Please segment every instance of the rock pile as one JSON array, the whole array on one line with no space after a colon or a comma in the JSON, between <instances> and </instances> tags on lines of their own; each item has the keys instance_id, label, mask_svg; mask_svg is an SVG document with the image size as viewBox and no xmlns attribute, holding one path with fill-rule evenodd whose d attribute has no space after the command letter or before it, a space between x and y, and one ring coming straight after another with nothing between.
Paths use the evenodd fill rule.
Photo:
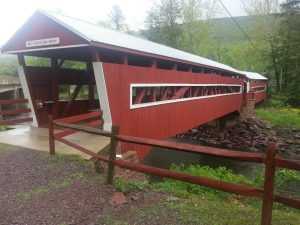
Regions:
<instances>
[{"instance_id":1,"label":"rock pile","mask_svg":"<svg viewBox=\"0 0 300 225\"><path fill-rule=\"evenodd\" d=\"M279 151L283 156L296 158L300 158L300 138L296 138L299 136L300 137L300 131L289 131L293 134L287 135L287 132L279 132L271 127L271 126L256 118L252 118L244 121L237 121L234 125L225 127L224 129L209 125L203 125L197 128L195 128L185 133L180 134L176 136L177 139L182 140L186 140L203 145L236 150L244 151L259 152L264 152L266 149L270 141L275 141L278 145Z\"/></svg>"}]
</instances>

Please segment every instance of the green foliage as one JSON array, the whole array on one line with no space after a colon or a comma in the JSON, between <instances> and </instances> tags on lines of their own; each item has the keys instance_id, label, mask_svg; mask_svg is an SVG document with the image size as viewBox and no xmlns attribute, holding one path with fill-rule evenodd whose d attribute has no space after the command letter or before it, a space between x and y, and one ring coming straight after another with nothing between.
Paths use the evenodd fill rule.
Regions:
<instances>
[{"instance_id":1,"label":"green foliage","mask_svg":"<svg viewBox=\"0 0 300 225\"><path fill-rule=\"evenodd\" d=\"M0 53L0 75L9 75L16 76L17 74L17 60L15 56L1 55Z\"/></svg>"},{"instance_id":2,"label":"green foliage","mask_svg":"<svg viewBox=\"0 0 300 225\"><path fill-rule=\"evenodd\" d=\"M300 129L300 109L292 108L288 107L282 108L269 107L271 108L260 108L256 109L256 113L258 117L271 123L273 126L291 128L296 128ZM276 104L280 104L280 102L278 103Z\"/></svg>"},{"instance_id":3,"label":"green foliage","mask_svg":"<svg viewBox=\"0 0 300 225\"><path fill-rule=\"evenodd\" d=\"M142 205L137 209L128 211L125 218L120 218L119 213L117 217L111 216L105 218L105 222L112 224L139 224L145 221L154 223L153 218L157 221L164 222L165 217L172 214L172 219L168 219L169 224L179 224L228 225L256 225L260 224L261 206L261 200L257 199L241 198L231 194L226 194L203 187L169 179L165 179L163 182L146 185L147 188L170 193L171 194L152 205ZM264 181L263 176L263 171L259 171L255 179L249 179L244 176L235 174L230 170L223 167L216 168L212 168L205 166L198 165L182 166L172 166L171 170L185 173L196 176L208 177L214 179L235 183L246 184L253 186L262 186ZM273 220L272 224L277 225L287 225L285 224L297 225L300 219L300 215L298 211L275 203L273 210ZM275 180L276 182L277 190L286 186L291 182L300 182L300 173L298 172L283 169L277 171ZM126 181L117 179L118 191L127 191L144 189L144 183L140 184L136 183L133 185Z\"/></svg>"},{"instance_id":4,"label":"green foliage","mask_svg":"<svg viewBox=\"0 0 300 225\"><path fill-rule=\"evenodd\" d=\"M25 62L27 66L40 67L49 67L50 65L50 59L48 58L39 57L31 56L26 56L25 58Z\"/></svg>"},{"instance_id":5,"label":"green foliage","mask_svg":"<svg viewBox=\"0 0 300 225\"><path fill-rule=\"evenodd\" d=\"M265 72L269 66L269 60L266 54L268 49L266 41L262 41L261 35L257 35L259 38L252 37L252 45L241 31L232 22L231 18L212 19L217 10L214 1L207 1L205 5L203 1L195 0L186 0L182 1L172 0L161 0L156 7L150 10L146 23L148 29L142 34L153 41L168 45L179 49L199 55L230 65L239 69L260 72ZM262 33L265 31L260 27L256 29L257 19L254 15L249 17L239 17L235 18L247 32L253 34ZM272 21L274 17L267 17L266 21ZM168 4L171 4L173 8L167 7Z\"/></svg>"},{"instance_id":6,"label":"green foliage","mask_svg":"<svg viewBox=\"0 0 300 225\"><path fill-rule=\"evenodd\" d=\"M272 3L270 8L268 3L264 1L253 2L253 8L248 10L252 12L251 16L245 17L236 17L235 19L247 33L251 40L245 36L229 18L213 19L205 14L213 15L216 9L203 4L203 1L193 0L185 0L181 1L173 0L161 0L149 13L146 23L149 29L143 32L148 39L180 49L212 59L232 66L241 70L245 70L259 72L265 74L270 78L271 84L276 87L276 92L287 92L287 103L293 106L300 106L300 69L299 65L300 59L300 12L293 9L297 7L300 8L299 3L283 8L280 14L278 13L279 6L276 1ZM207 1L210 3L214 1Z\"/></svg>"},{"instance_id":7,"label":"green foliage","mask_svg":"<svg viewBox=\"0 0 300 225\"><path fill-rule=\"evenodd\" d=\"M169 203L167 207L178 212L179 216L178 215L179 224L183 224L220 225L260 225L261 205L259 200L255 200L255 204L248 204L235 198L231 198L224 200L207 198L202 196L201 198L197 197L190 198L184 201L181 200L173 203ZM272 225L298 225L300 217L299 212L290 208L288 209L275 207L273 210L273 216Z\"/></svg>"},{"instance_id":8,"label":"green foliage","mask_svg":"<svg viewBox=\"0 0 300 225\"><path fill-rule=\"evenodd\" d=\"M225 181L231 183L247 185L255 187L262 187L264 183L264 170L259 170L252 179L235 173L231 170L224 167L212 168L208 166L197 165L193 165L185 166L184 165L178 166L172 165L171 170L185 173L191 175ZM153 183L153 187L175 194L179 196L188 197L195 195L205 196L212 199L219 198L226 199L230 198L231 194L215 190L210 188L170 179L165 179L165 181L154 184ZM291 183L293 183L300 186L300 172L284 169L280 169L276 171L275 184L275 189L279 191L281 190L285 190L287 186Z\"/></svg>"},{"instance_id":9,"label":"green foliage","mask_svg":"<svg viewBox=\"0 0 300 225\"><path fill-rule=\"evenodd\" d=\"M179 172L183 172L191 175L205 177L228 182L242 184L249 184L250 186L254 182L241 175L235 174L230 170L224 167L212 168L208 166L196 165L185 166L183 165L179 166L173 165L170 169ZM226 193L209 188L197 185L170 179L167 179L162 182L155 185L158 188L182 196L188 196L191 194L198 194L202 195L203 194L208 195L212 197L217 197L215 196L224 197L229 195Z\"/></svg>"},{"instance_id":10,"label":"green foliage","mask_svg":"<svg viewBox=\"0 0 300 225\"><path fill-rule=\"evenodd\" d=\"M300 184L300 173L296 171L292 170L285 169L281 169L277 171L276 176L276 185L277 189L285 188L286 186L287 185L292 182L298 182L296 183Z\"/></svg>"},{"instance_id":11,"label":"green foliage","mask_svg":"<svg viewBox=\"0 0 300 225\"><path fill-rule=\"evenodd\" d=\"M287 105L287 101L288 97L284 95L272 95L272 97L266 100L268 101L264 102L263 107L266 108L281 108L289 106Z\"/></svg>"},{"instance_id":12,"label":"green foliage","mask_svg":"<svg viewBox=\"0 0 300 225\"><path fill-rule=\"evenodd\" d=\"M74 69L79 70L86 70L86 63L78 61L69 60L65 60L62 66L62 68Z\"/></svg>"},{"instance_id":13,"label":"green foliage","mask_svg":"<svg viewBox=\"0 0 300 225\"><path fill-rule=\"evenodd\" d=\"M117 177L114 182L114 187L119 191L125 193L129 193L129 192L142 190L148 186L148 182L144 181L126 181L121 178Z\"/></svg>"},{"instance_id":14,"label":"green foliage","mask_svg":"<svg viewBox=\"0 0 300 225\"><path fill-rule=\"evenodd\" d=\"M148 38L153 41L157 42L173 47L178 48L180 42L179 39L181 32L181 28L178 23L181 18L181 0L161 0L159 4L155 5L150 11L145 22L149 30L143 34Z\"/></svg>"},{"instance_id":15,"label":"green foliage","mask_svg":"<svg viewBox=\"0 0 300 225\"><path fill-rule=\"evenodd\" d=\"M287 3L282 5L280 25L279 30L276 37L274 38L273 45L274 69L275 67L277 71L276 74L276 81L277 91L283 91L287 93L288 97L288 104L295 106L300 106L300 69L299 65L300 59L300 10L300 1L288 1L284 1ZM294 5L289 3L294 2Z\"/></svg>"},{"instance_id":16,"label":"green foliage","mask_svg":"<svg viewBox=\"0 0 300 225\"><path fill-rule=\"evenodd\" d=\"M0 125L0 131L4 131L8 130L8 127L3 125Z\"/></svg>"}]
</instances>

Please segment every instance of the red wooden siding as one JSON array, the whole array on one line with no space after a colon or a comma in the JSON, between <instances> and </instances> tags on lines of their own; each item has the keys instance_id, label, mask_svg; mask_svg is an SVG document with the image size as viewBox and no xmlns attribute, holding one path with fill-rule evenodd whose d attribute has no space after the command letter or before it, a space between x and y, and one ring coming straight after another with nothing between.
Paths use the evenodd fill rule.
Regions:
<instances>
[{"instance_id":1,"label":"red wooden siding","mask_svg":"<svg viewBox=\"0 0 300 225\"><path fill-rule=\"evenodd\" d=\"M144 137L159 138L166 138L187 130L196 126L223 116L232 112L240 110L243 98L242 94L237 94L226 96L172 103L135 109L130 109L130 84L137 83L186 83L195 84L199 83L216 84L238 84L242 85L242 80L211 74L203 74L170 70L165 70L153 68L140 67L103 63L104 71L113 123L119 125L121 134Z\"/></svg>"},{"instance_id":2,"label":"red wooden siding","mask_svg":"<svg viewBox=\"0 0 300 225\"><path fill-rule=\"evenodd\" d=\"M267 96L266 94L267 88L267 81L251 81L250 84L250 89L253 89L255 92L255 96L256 103L259 103L265 100ZM255 88L257 87L265 87L265 91L257 90L255 91Z\"/></svg>"},{"instance_id":3,"label":"red wooden siding","mask_svg":"<svg viewBox=\"0 0 300 225\"><path fill-rule=\"evenodd\" d=\"M50 20L44 15L38 12L36 12L27 22L22 28L18 30L16 34L8 41L4 47L3 45L2 51L10 51L23 50L34 49L32 48L26 48L25 41L57 37L61 38L59 46L77 45L82 44L88 44L85 40L71 32L67 30L63 27L52 20ZM54 47L52 46L45 46L48 47Z\"/></svg>"}]
</instances>

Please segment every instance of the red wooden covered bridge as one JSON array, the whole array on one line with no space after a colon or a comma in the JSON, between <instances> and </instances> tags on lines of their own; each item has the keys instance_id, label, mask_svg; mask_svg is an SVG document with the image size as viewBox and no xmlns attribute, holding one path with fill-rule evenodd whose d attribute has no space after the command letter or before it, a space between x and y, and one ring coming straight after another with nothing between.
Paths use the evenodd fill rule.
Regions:
<instances>
[{"instance_id":1,"label":"red wooden covered bridge","mask_svg":"<svg viewBox=\"0 0 300 225\"><path fill-rule=\"evenodd\" d=\"M54 118L59 118L87 113L96 110L101 111L103 123L103 129L110 131L112 124L119 125L121 134L128 135L161 139L175 135L197 126L235 112L240 112L249 94L254 92L258 102L264 100L267 82L265 78L258 74L240 71L229 66L198 56L126 34L103 28L81 20L68 17L62 15L37 11L16 33L2 48L2 52L8 54L17 54L19 61L19 75L24 92L32 112L34 126L47 126L47 114L52 114ZM42 57L49 60L49 66L31 66L27 60L28 56ZM85 63L78 69L68 66L69 60Z\"/></svg>"}]
</instances>

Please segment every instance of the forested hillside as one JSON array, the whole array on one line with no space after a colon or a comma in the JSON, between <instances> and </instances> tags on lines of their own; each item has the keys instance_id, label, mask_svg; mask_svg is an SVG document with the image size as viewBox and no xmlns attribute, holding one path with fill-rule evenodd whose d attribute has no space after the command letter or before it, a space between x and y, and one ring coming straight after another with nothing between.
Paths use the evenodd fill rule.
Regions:
<instances>
[{"instance_id":1,"label":"forested hillside","mask_svg":"<svg viewBox=\"0 0 300 225\"><path fill-rule=\"evenodd\" d=\"M212 19L211 22L212 29L214 37L218 40L222 40L223 44L230 43L235 43L243 41L248 41L245 36L234 23L231 18L227 17L223 17L225 18L220 18ZM235 20L239 23L241 27L245 30L251 35L255 26L257 19L256 21L256 16L241 16L239 17L234 17Z\"/></svg>"},{"instance_id":2,"label":"forested hillside","mask_svg":"<svg viewBox=\"0 0 300 225\"><path fill-rule=\"evenodd\" d=\"M246 12L250 15L246 17L215 19L218 5L215 1L206 1L206 4L199 0L161 0L148 14L146 21L147 29L143 33L148 39L212 59L232 66L238 69L257 72L266 75L270 80L271 88L268 90L287 96L287 104L300 106L300 4L300 0L287 0L280 4L279 1L257 0L259 1L247 1ZM223 5L223 10L226 11L226 6Z\"/></svg>"}]
</instances>

